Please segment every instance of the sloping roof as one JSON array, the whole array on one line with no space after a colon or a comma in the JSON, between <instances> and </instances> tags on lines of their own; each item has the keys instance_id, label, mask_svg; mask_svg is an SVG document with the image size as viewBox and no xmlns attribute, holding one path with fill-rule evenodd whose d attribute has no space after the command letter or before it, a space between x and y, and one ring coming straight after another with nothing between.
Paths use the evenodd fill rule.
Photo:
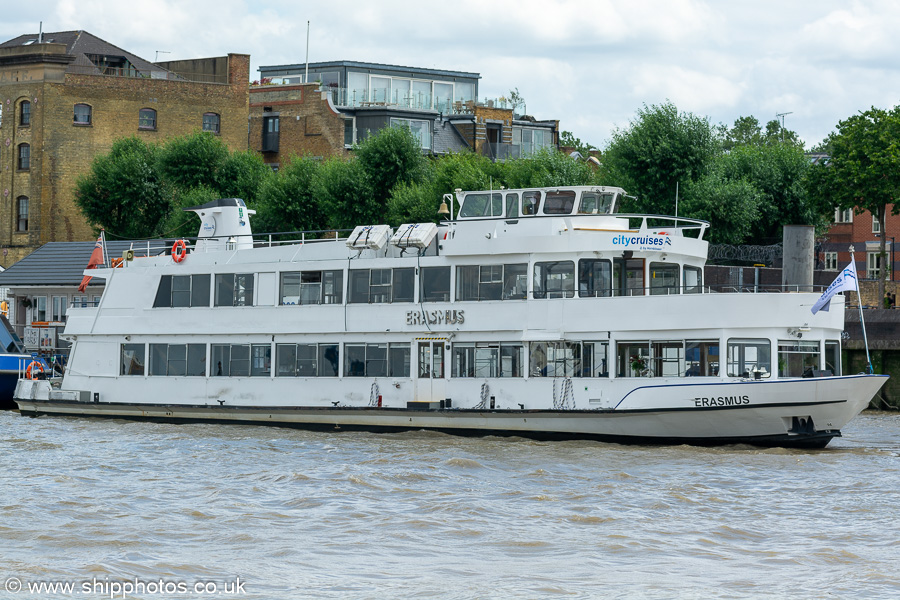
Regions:
<instances>
[{"instance_id":1,"label":"sloping roof","mask_svg":"<svg viewBox=\"0 0 900 600\"><path fill-rule=\"evenodd\" d=\"M96 68L94 64L86 55L104 55L125 57L141 75L151 76L151 72L166 73L165 69L114 45L86 31L80 30L63 32L45 33L41 34L41 42L65 44L67 53L75 56L75 61L68 66L67 71L84 72L85 68ZM0 48L16 47L29 45L38 43L38 34L31 33L16 37L0 44Z\"/></svg>"},{"instance_id":2,"label":"sloping roof","mask_svg":"<svg viewBox=\"0 0 900 600\"><path fill-rule=\"evenodd\" d=\"M29 255L0 273L0 287L75 286L80 284L96 242L51 242L42 246ZM146 256L147 242L113 241L106 241L106 247L109 258L121 257L123 252L134 246L136 256ZM96 278L88 285L98 287L104 284L105 280ZM162 242L156 241L153 245L159 248Z\"/></svg>"},{"instance_id":3,"label":"sloping roof","mask_svg":"<svg viewBox=\"0 0 900 600\"><path fill-rule=\"evenodd\" d=\"M433 152L436 154L443 154L451 152L458 152L470 148L468 142L464 139L455 126L448 121L437 119L433 123L434 130L433 145Z\"/></svg>"}]
</instances>

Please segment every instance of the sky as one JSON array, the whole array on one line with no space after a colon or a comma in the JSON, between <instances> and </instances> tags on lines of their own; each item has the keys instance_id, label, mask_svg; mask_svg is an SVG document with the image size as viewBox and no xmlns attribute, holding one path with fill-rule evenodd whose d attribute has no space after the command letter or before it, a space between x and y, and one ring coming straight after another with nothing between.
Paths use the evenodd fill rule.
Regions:
<instances>
[{"instance_id":1,"label":"sky","mask_svg":"<svg viewBox=\"0 0 900 600\"><path fill-rule=\"evenodd\" d=\"M41 21L45 32L85 30L150 61L221 56L231 52L251 55L251 79L259 78L258 66L304 63L306 59L307 24L309 20L309 62L349 60L480 73L479 98L497 98L516 88L525 100L527 112L540 120L559 119L560 129L602 149L616 130L627 128L642 107L672 101L679 110L731 126L738 117L753 115L763 124L784 112L784 126L797 132L808 147L821 142L841 120L872 106L888 108L900 103L900 3L895 0L543 0L361 1L129 0L32 0L5 11L0 24L0 40L37 32Z\"/></svg>"}]
</instances>

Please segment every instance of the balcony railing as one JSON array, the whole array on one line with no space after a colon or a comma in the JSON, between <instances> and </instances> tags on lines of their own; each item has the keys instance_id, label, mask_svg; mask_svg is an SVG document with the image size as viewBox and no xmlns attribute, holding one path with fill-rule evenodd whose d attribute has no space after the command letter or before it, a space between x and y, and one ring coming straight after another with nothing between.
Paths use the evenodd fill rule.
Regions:
<instances>
[{"instance_id":1,"label":"balcony railing","mask_svg":"<svg viewBox=\"0 0 900 600\"><path fill-rule=\"evenodd\" d=\"M141 71L133 67L99 67L92 65L70 65L67 70L68 73L79 75L88 75L127 78L157 79L201 83L207 83L228 84L228 74L190 73L177 73L161 69L155 69L151 71Z\"/></svg>"}]
</instances>

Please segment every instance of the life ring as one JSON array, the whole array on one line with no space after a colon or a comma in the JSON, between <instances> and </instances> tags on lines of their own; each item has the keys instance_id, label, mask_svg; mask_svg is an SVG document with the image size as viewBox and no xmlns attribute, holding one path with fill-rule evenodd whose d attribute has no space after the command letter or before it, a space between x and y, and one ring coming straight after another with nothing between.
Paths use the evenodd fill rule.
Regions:
<instances>
[{"instance_id":1,"label":"life ring","mask_svg":"<svg viewBox=\"0 0 900 600\"><path fill-rule=\"evenodd\" d=\"M187 249L184 240L177 240L172 247L172 257L174 262L178 263L182 262L185 258L187 254Z\"/></svg>"},{"instance_id":2,"label":"life ring","mask_svg":"<svg viewBox=\"0 0 900 600\"><path fill-rule=\"evenodd\" d=\"M38 375L37 370L32 371L34 367L37 367L40 371L41 374L43 374L44 370L43 366L38 361L32 361L27 368L25 374L26 379L37 379Z\"/></svg>"}]
</instances>

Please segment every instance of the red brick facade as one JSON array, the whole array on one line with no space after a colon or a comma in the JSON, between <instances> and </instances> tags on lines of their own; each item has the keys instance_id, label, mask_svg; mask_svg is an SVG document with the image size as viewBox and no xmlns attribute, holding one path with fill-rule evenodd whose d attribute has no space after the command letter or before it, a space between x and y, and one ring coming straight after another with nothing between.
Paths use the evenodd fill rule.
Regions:
<instances>
[{"instance_id":1,"label":"red brick facade","mask_svg":"<svg viewBox=\"0 0 900 600\"><path fill-rule=\"evenodd\" d=\"M889 281L900 281L896 271L900 263L900 253L892 241L900 240L900 215L891 215L894 205L888 204L885 222L880 233L876 232L872 215L868 210L857 214L855 211L840 211L836 216L836 220L845 221L850 218L852 222L837 222L832 225L822 242L818 258L819 267L841 269L850 262L849 246L853 244L857 270L861 278L870 278L874 274L869 268L878 257L869 255L877 253L882 234L885 236L886 248L885 266L890 265ZM836 265L834 260L836 254Z\"/></svg>"}]
</instances>

